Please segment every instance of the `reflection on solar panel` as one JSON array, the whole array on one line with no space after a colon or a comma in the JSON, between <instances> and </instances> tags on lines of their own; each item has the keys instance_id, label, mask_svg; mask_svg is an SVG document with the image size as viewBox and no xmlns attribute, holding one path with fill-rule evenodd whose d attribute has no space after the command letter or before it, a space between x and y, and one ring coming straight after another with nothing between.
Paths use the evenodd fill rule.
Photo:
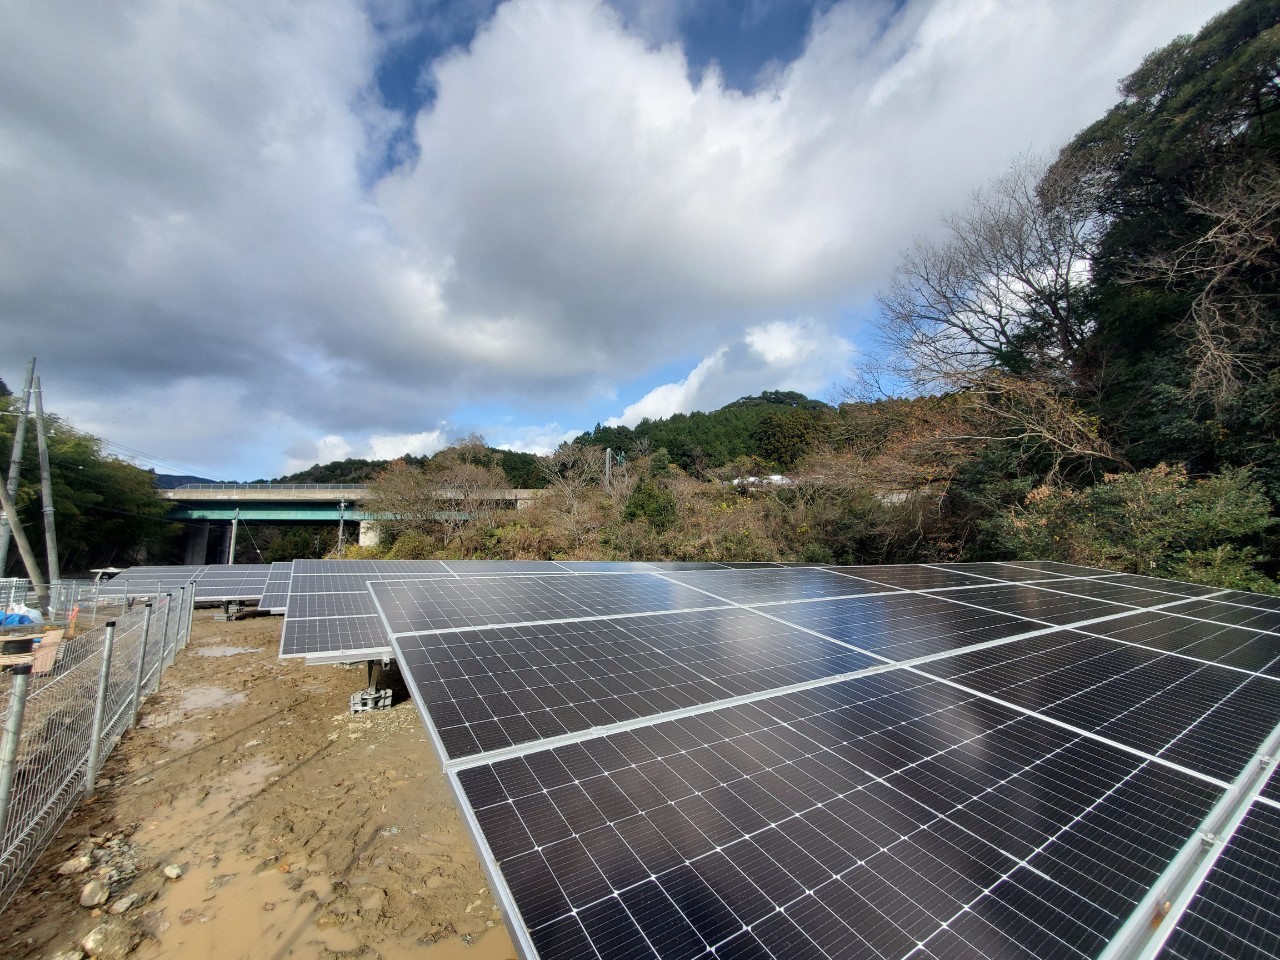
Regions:
<instances>
[{"instance_id":1,"label":"reflection on solar panel","mask_svg":"<svg viewBox=\"0 0 1280 960\"><path fill-rule=\"evenodd\" d=\"M1280 749L1280 632L1269 632L1274 609L1243 595L1059 564L992 564L886 568L668 570L507 576L372 583L371 593L507 913L521 954L546 960L625 957L822 958L1097 957L1115 937L1140 936L1170 957L1277 955L1275 894L1280 872L1280 802L1254 776ZM1180 866L1207 844L1218 844L1173 911L1163 927L1142 912Z\"/></svg>"},{"instance_id":2,"label":"reflection on solar panel","mask_svg":"<svg viewBox=\"0 0 1280 960\"><path fill-rule=\"evenodd\" d=\"M649 564L591 562L541 563L526 561L448 561L328 560L294 560L286 589L272 596L273 610L285 613L281 651L281 657L303 656L312 660L376 659L391 656L390 640L368 597L369 583L392 580L462 580L470 578L494 578L535 568L545 577L631 569L652 570ZM315 601L294 600L303 596L322 597L344 594L356 597L347 607L337 604L324 608Z\"/></svg>"}]
</instances>

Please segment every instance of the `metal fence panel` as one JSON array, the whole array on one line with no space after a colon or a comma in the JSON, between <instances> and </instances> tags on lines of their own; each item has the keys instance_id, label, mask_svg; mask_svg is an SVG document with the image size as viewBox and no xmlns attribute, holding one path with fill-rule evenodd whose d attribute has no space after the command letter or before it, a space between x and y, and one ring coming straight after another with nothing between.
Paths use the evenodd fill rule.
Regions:
<instances>
[{"instance_id":1,"label":"metal fence panel","mask_svg":"<svg viewBox=\"0 0 1280 960\"><path fill-rule=\"evenodd\" d=\"M30 677L20 731L11 760L12 782L6 810L0 810L0 910L4 909L38 857L84 795L105 636L105 628L99 627L61 643L52 669ZM134 692L141 657L143 696L157 689L167 654L185 643L190 621L179 616L178 599L161 596L152 608L150 636L144 648L145 608L141 603L117 613L113 651L105 691L104 718L97 756L104 759L135 718ZM0 673L0 727L5 726L14 710L12 678Z\"/></svg>"}]
</instances>

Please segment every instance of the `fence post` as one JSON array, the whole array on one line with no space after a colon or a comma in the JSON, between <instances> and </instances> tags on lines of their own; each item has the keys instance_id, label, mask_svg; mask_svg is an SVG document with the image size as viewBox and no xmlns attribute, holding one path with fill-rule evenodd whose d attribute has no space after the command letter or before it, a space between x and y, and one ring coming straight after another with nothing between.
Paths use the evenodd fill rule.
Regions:
<instances>
[{"instance_id":1,"label":"fence post","mask_svg":"<svg viewBox=\"0 0 1280 960\"><path fill-rule=\"evenodd\" d=\"M142 690L148 647L149 634L153 610L153 605L151 601L145 602L141 648L138 659L132 702L133 718L131 722L131 727L136 727L140 710Z\"/></svg>"},{"instance_id":2,"label":"fence post","mask_svg":"<svg viewBox=\"0 0 1280 960\"><path fill-rule=\"evenodd\" d=\"M102 664L100 669L93 721L91 730L90 749L86 774L85 791L86 795L93 795L100 758L104 723L116 621L108 621L105 625L105 635Z\"/></svg>"},{"instance_id":3,"label":"fence post","mask_svg":"<svg viewBox=\"0 0 1280 960\"><path fill-rule=\"evenodd\" d=\"M164 627L161 640L160 648L161 652L160 661L160 669L162 670L167 657L168 649L170 620L172 608L172 594L168 592L165 596L165 614Z\"/></svg>"},{"instance_id":4,"label":"fence post","mask_svg":"<svg viewBox=\"0 0 1280 960\"><path fill-rule=\"evenodd\" d=\"M193 627L197 588L197 582L192 580L190 594L188 600L188 607L186 623L186 628L183 640L183 648L190 641Z\"/></svg>"},{"instance_id":5,"label":"fence post","mask_svg":"<svg viewBox=\"0 0 1280 960\"><path fill-rule=\"evenodd\" d=\"M11 671L13 678L9 713L5 723L3 739L0 743L0 850L4 849L13 782L16 771L16 762L32 667L30 663L14 665Z\"/></svg>"},{"instance_id":6,"label":"fence post","mask_svg":"<svg viewBox=\"0 0 1280 960\"><path fill-rule=\"evenodd\" d=\"M166 646L164 662L164 668L168 667L172 662L177 650L178 640L181 634L183 611L185 604L185 595L186 589L185 584L180 590L177 601L176 618L174 624L174 633L172 643ZM170 594L170 601L171 607L175 602Z\"/></svg>"}]
</instances>

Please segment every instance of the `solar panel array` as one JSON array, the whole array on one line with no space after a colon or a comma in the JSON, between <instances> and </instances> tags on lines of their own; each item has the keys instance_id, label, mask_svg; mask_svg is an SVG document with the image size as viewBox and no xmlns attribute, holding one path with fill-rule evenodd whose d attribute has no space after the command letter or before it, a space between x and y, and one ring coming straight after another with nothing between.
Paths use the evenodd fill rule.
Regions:
<instances>
[{"instance_id":1,"label":"solar panel array","mask_svg":"<svg viewBox=\"0 0 1280 960\"><path fill-rule=\"evenodd\" d=\"M1270 599L1059 563L876 567L593 571L457 576L418 580L370 578L369 590L526 957L846 958L1097 957L1138 937L1149 956L1279 956L1280 788L1264 785L1280 750L1280 607ZM1163 896L1186 862L1196 866L1180 895Z\"/></svg>"},{"instance_id":2,"label":"solar panel array","mask_svg":"<svg viewBox=\"0 0 1280 960\"><path fill-rule=\"evenodd\" d=\"M662 568L727 569L729 565L716 563L675 564L617 561L488 561L293 560L289 583L271 596L269 610L285 613L281 651L281 657L302 657L314 661L388 658L392 654L390 640L368 594L367 585L378 581L477 578L536 574L541 578L551 575L654 572ZM771 563L745 566L781 567ZM323 596L343 597L330 603ZM672 589L670 585L658 584L660 589ZM294 595L308 597L292 601Z\"/></svg>"},{"instance_id":3,"label":"solar panel array","mask_svg":"<svg viewBox=\"0 0 1280 960\"><path fill-rule=\"evenodd\" d=\"M126 569L111 580L102 582L98 587L98 595L102 597L152 596L162 593L175 592L194 581L196 599L206 601L259 600L263 594L271 568L270 564L151 566L137 566Z\"/></svg>"}]
</instances>

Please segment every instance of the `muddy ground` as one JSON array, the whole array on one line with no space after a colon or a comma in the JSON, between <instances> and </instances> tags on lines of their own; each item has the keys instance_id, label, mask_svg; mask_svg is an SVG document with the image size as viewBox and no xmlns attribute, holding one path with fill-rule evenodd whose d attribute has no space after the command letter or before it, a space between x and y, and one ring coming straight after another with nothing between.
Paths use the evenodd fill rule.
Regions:
<instances>
[{"instance_id":1,"label":"muddy ground","mask_svg":"<svg viewBox=\"0 0 1280 960\"><path fill-rule=\"evenodd\" d=\"M281 618L256 616L230 623L213 621L211 610L198 611L193 638L146 703L140 727L128 733L107 761L96 797L82 804L50 846L2 917L0 955L13 960L48 960L76 947L89 931L107 921L122 928L138 960L164 957L277 960L289 957L364 960L507 960L516 956L417 710L400 689L393 708L351 715L348 698L365 685L364 667L312 666L277 659ZM84 886L94 876L108 883L111 899L93 908L79 905ZM58 868L69 861L85 871L60 875ZM183 874L170 880L164 868L177 866Z\"/></svg>"}]
</instances>

